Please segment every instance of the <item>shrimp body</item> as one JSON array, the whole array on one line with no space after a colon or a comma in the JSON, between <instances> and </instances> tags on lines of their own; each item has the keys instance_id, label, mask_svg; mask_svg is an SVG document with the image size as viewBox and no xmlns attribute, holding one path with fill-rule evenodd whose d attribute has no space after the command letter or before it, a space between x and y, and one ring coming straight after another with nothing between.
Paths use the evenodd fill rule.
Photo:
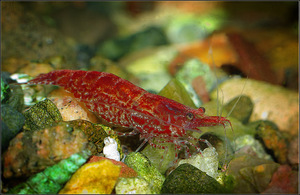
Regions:
<instances>
[{"instance_id":1,"label":"shrimp body","mask_svg":"<svg viewBox=\"0 0 300 195\"><path fill-rule=\"evenodd\" d=\"M67 91L74 94L74 97L81 102L90 110L108 122L119 125L123 127L133 128L136 133L140 132L140 137L147 140L150 144L155 145L150 141L154 138L160 138L168 142L174 143L178 148L183 144L188 144L181 139L187 136L186 131L192 131L201 132L198 127L224 125L228 123L231 125L230 121L223 117L215 116L209 116L205 115L205 109L201 107L198 109L194 109L162 96L150 93L126 80L110 73L93 71L71 70L58 70L39 75L34 79L29 81L28 84L48 84L61 86ZM189 136L188 139L194 139Z\"/></svg>"}]
</instances>

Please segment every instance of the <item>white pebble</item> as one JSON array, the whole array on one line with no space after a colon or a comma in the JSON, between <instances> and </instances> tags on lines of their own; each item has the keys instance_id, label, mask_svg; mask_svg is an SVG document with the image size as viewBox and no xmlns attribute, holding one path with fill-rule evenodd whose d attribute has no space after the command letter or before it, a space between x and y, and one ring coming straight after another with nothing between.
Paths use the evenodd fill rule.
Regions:
<instances>
[{"instance_id":1,"label":"white pebble","mask_svg":"<svg viewBox=\"0 0 300 195\"><path fill-rule=\"evenodd\" d=\"M106 158L113 159L113 160L120 161L120 154L118 150L118 145L116 140L110 137L106 137L104 140L105 147L103 149L103 153Z\"/></svg>"}]
</instances>

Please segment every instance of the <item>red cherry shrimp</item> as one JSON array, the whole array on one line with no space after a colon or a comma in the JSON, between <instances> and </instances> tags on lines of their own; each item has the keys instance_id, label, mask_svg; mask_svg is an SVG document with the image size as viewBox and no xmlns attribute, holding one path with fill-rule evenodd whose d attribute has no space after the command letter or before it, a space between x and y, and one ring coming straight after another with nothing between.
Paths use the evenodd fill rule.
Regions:
<instances>
[{"instance_id":1,"label":"red cherry shrimp","mask_svg":"<svg viewBox=\"0 0 300 195\"><path fill-rule=\"evenodd\" d=\"M175 159L178 159L178 150L182 147L187 148L188 145L195 147L198 152L202 152L200 148L192 143L191 140L201 141L211 146L208 141L201 139L197 139L187 134L187 131L201 132L200 127L223 125L225 129L226 124L231 124L229 120L224 117L218 116L209 116L205 115L205 109L202 107L194 109L162 96L150 93L126 80L110 73L93 71L71 70L56 70L45 74L41 74L27 83L29 84L56 85L63 87L67 91L73 94L76 99L84 104L91 111L106 121L123 127L132 128L133 131L126 133L120 133L123 135L132 135L140 133L140 137L143 141L142 145L148 142L151 146L165 149L165 147L158 144L153 144L153 139L160 139L160 142L167 142L175 144ZM191 157L189 150L187 151ZM142 147L140 146L137 151Z\"/></svg>"}]
</instances>

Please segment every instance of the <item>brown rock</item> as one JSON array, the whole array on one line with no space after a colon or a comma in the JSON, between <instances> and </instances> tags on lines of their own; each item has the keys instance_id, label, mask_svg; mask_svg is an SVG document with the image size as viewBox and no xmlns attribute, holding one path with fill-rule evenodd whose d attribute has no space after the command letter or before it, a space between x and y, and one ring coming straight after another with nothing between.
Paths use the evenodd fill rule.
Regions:
<instances>
[{"instance_id":1,"label":"brown rock","mask_svg":"<svg viewBox=\"0 0 300 195\"><path fill-rule=\"evenodd\" d=\"M288 159L290 163L290 164L295 165L299 165L299 139L298 137L294 137L289 143L288 154Z\"/></svg>"},{"instance_id":2,"label":"brown rock","mask_svg":"<svg viewBox=\"0 0 300 195\"><path fill-rule=\"evenodd\" d=\"M58 125L42 130L32 132L32 131L21 132L11 141L7 151L3 154L4 162L3 175L5 178L25 176L29 176L37 172L41 171L50 166L55 164L61 160L69 157L73 154L81 151L87 147L88 141L85 134L81 130L77 128L72 128L65 122L60 122Z\"/></svg>"},{"instance_id":3,"label":"brown rock","mask_svg":"<svg viewBox=\"0 0 300 195\"><path fill-rule=\"evenodd\" d=\"M266 148L273 151L275 157L280 164L286 164L287 162L287 155L288 149L286 140L282 133L276 129L272 128L271 126L262 124L262 125L259 126L257 130L257 133L262 140Z\"/></svg>"}]
</instances>

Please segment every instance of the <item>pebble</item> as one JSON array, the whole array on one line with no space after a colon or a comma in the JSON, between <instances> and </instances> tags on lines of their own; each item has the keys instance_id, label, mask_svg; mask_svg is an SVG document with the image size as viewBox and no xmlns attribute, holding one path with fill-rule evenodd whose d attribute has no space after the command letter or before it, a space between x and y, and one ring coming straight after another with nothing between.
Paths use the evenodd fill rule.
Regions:
<instances>
[{"instance_id":1,"label":"pebble","mask_svg":"<svg viewBox=\"0 0 300 195\"><path fill-rule=\"evenodd\" d=\"M188 60L184 63L182 68L176 73L175 77L182 83L185 88L189 93L190 97L192 98L195 103L197 108L201 105L203 101L201 101L196 93L196 92L192 85L192 80L199 76L203 77L203 82L205 83L204 88L208 91L210 91L215 84L216 82L216 78L215 76L208 65L195 58L192 59Z\"/></svg>"},{"instance_id":2,"label":"pebble","mask_svg":"<svg viewBox=\"0 0 300 195\"><path fill-rule=\"evenodd\" d=\"M137 172L133 169L129 167L124 163L120 161L118 161L111 159L99 156L92 156L88 161L87 163L98 162L96 161L106 160L110 160L113 164L118 165L122 166L121 167L120 173L119 177L129 178L133 177L137 177L138 176Z\"/></svg>"},{"instance_id":3,"label":"pebble","mask_svg":"<svg viewBox=\"0 0 300 195\"><path fill-rule=\"evenodd\" d=\"M9 146L9 142L18 134L25 122L25 117L19 112L13 108L13 107L6 104L1 104L1 151L4 152L7 148Z\"/></svg>"},{"instance_id":4,"label":"pebble","mask_svg":"<svg viewBox=\"0 0 300 195\"><path fill-rule=\"evenodd\" d=\"M158 170L161 174L165 174L165 173L172 165L172 161L174 160L175 156L175 148L173 143L159 143L160 145L165 147L169 149L162 149L148 145L140 152L144 155L151 161L151 165L158 169ZM155 140L154 143L156 143Z\"/></svg>"},{"instance_id":5,"label":"pebble","mask_svg":"<svg viewBox=\"0 0 300 195\"><path fill-rule=\"evenodd\" d=\"M242 155L247 154L255 156L268 160L273 160L272 156L266 153L262 144L252 136L250 135L245 135L237 138L236 139L234 142L236 152L235 155Z\"/></svg>"},{"instance_id":6,"label":"pebble","mask_svg":"<svg viewBox=\"0 0 300 195\"><path fill-rule=\"evenodd\" d=\"M267 160L253 156L245 154L237 157L230 161L227 168L227 174L233 176L235 181L233 192L236 193L257 193L267 187L267 186L271 179L272 175L276 170L276 167L279 167L279 164L271 160Z\"/></svg>"},{"instance_id":7,"label":"pebble","mask_svg":"<svg viewBox=\"0 0 300 195\"><path fill-rule=\"evenodd\" d=\"M46 100L41 101L34 105L24 112L25 120L26 118L24 129L33 131L46 128L46 127L51 126L56 123L62 121L62 118L60 112L52 101L48 99L44 99Z\"/></svg>"},{"instance_id":8,"label":"pebble","mask_svg":"<svg viewBox=\"0 0 300 195\"><path fill-rule=\"evenodd\" d=\"M66 92L63 88L59 88L59 89L53 91L48 95L48 99L50 99L56 106L60 112L64 121L68 121L80 119L85 120L87 120L96 124L99 120L96 116L85 107L83 103L78 102L73 95L73 94Z\"/></svg>"},{"instance_id":9,"label":"pebble","mask_svg":"<svg viewBox=\"0 0 300 195\"><path fill-rule=\"evenodd\" d=\"M288 159L290 164L294 166L298 167L299 163L299 139L300 138L296 137L292 139L290 143L289 141L288 155Z\"/></svg>"},{"instance_id":10,"label":"pebble","mask_svg":"<svg viewBox=\"0 0 300 195\"><path fill-rule=\"evenodd\" d=\"M204 172L211 177L215 179L218 177L218 164L219 166L218 159L218 153L217 153L215 148L214 147L211 147L204 149L202 153L199 153L190 157L190 158L182 160L179 161L178 166L179 166L182 164L186 163L190 164L194 166L200 170Z\"/></svg>"},{"instance_id":11,"label":"pebble","mask_svg":"<svg viewBox=\"0 0 300 195\"><path fill-rule=\"evenodd\" d=\"M118 145L116 141L115 139L114 141L114 139L110 137L106 137L104 140L104 143L105 145L103 149L103 153L106 158L112 159L118 161L120 161L120 153L118 151Z\"/></svg>"},{"instance_id":12,"label":"pebble","mask_svg":"<svg viewBox=\"0 0 300 195\"><path fill-rule=\"evenodd\" d=\"M92 155L98 154L98 153L102 152L104 145L104 139L108 136L102 125L96 124L95 124L85 120L83 120L77 119L79 120L68 121L68 122L72 127L81 129L85 134L87 137L89 142L96 147L94 148L96 149L91 149Z\"/></svg>"},{"instance_id":13,"label":"pebble","mask_svg":"<svg viewBox=\"0 0 300 195\"><path fill-rule=\"evenodd\" d=\"M244 124L247 124L252 114L254 105L252 101L248 96L243 95L241 96L235 97L235 98L228 102L224 105L224 109L226 109L228 113L229 112L232 110L231 115L231 116L236 118ZM237 101L237 105L236 103ZM231 109L233 108L233 110Z\"/></svg>"},{"instance_id":14,"label":"pebble","mask_svg":"<svg viewBox=\"0 0 300 195\"><path fill-rule=\"evenodd\" d=\"M117 165L114 165L111 161L107 160L97 161L99 162L88 163L84 165L73 174L71 178L66 184L63 189L59 190L59 194L86 194L90 193L95 194L111 194L113 190L119 176L121 167Z\"/></svg>"},{"instance_id":15,"label":"pebble","mask_svg":"<svg viewBox=\"0 0 300 195\"><path fill-rule=\"evenodd\" d=\"M263 193L272 194L276 193L287 194L295 194L299 193L298 188L299 188L298 183L299 182L298 179L299 175L298 171L293 171L290 166L286 165L281 165L274 174L273 173L272 179L267 188Z\"/></svg>"},{"instance_id":16,"label":"pebble","mask_svg":"<svg viewBox=\"0 0 300 195\"><path fill-rule=\"evenodd\" d=\"M49 167L42 172L36 174L31 177L25 182L18 185L14 187L7 192L10 194L56 194L61 188L70 178L75 171L84 163L85 163L90 154L91 153L87 150L80 153L74 154L70 157L61 161L55 165Z\"/></svg>"},{"instance_id":17,"label":"pebble","mask_svg":"<svg viewBox=\"0 0 300 195\"><path fill-rule=\"evenodd\" d=\"M32 62L28 63L17 71L20 73L23 73L28 75L32 77L35 77L39 75L40 74L47 73L54 70L54 67L50 66L52 65L48 63L39 63Z\"/></svg>"},{"instance_id":18,"label":"pebble","mask_svg":"<svg viewBox=\"0 0 300 195\"><path fill-rule=\"evenodd\" d=\"M293 136L298 136L298 124L299 114L298 110L299 106L299 97L297 92L289 90L279 86L272 85L268 83L249 79L233 78L226 81L219 86L220 90L222 90L224 95L224 102L227 102L231 99L238 96L242 93L245 95L249 96L254 104L253 112L250 118L250 122L257 120L269 120L274 122L279 127L280 131L285 132ZM213 99L216 99L216 90L211 94ZM244 84L245 88L243 90Z\"/></svg>"},{"instance_id":19,"label":"pebble","mask_svg":"<svg viewBox=\"0 0 300 195\"><path fill-rule=\"evenodd\" d=\"M225 191L221 184L219 183L213 178L209 176L204 172L203 172L192 165L186 163L177 167L166 179L163 184L161 191L162 194L171 193L178 194L183 193L187 194L210 193L224 193Z\"/></svg>"},{"instance_id":20,"label":"pebble","mask_svg":"<svg viewBox=\"0 0 300 195\"><path fill-rule=\"evenodd\" d=\"M274 128L270 125L265 124L267 123L263 123L257 127L257 135L258 139L262 142L267 151L271 152L271 154L275 157L276 161L280 163L281 164L286 164L288 160L287 157L288 151L288 147L287 140L283 134L283 133L279 131L280 130Z\"/></svg>"},{"instance_id":21,"label":"pebble","mask_svg":"<svg viewBox=\"0 0 300 195\"><path fill-rule=\"evenodd\" d=\"M136 177L132 178L120 178L115 187L116 194L155 194L151 189L150 184L142 177Z\"/></svg>"},{"instance_id":22,"label":"pebble","mask_svg":"<svg viewBox=\"0 0 300 195\"><path fill-rule=\"evenodd\" d=\"M165 179L165 178L150 162L144 155L138 152L133 152L126 156L124 163L135 170L139 175L140 176L144 178L150 185L154 193L159 193L162 185Z\"/></svg>"},{"instance_id":23,"label":"pebble","mask_svg":"<svg viewBox=\"0 0 300 195\"><path fill-rule=\"evenodd\" d=\"M42 130L36 131L30 132L32 131L21 132L14 138L10 141L9 146L7 150L3 155L4 163L3 171L3 175L5 178L25 176L29 176L35 173L43 170L49 166L53 165L63 159L70 157L72 154L77 153L85 149L87 146L88 141L86 135L79 129L70 127L67 122L61 122L57 125Z\"/></svg>"},{"instance_id":24,"label":"pebble","mask_svg":"<svg viewBox=\"0 0 300 195\"><path fill-rule=\"evenodd\" d=\"M219 135L213 132L207 132L203 134L202 134L200 138L200 139L204 139L208 141L216 150L219 163L219 167L223 167L225 165L233 158L235 147L232 146L235 146L227 137ZM203 142L199 142L200 147L201 149L206 148L207 148L207 144Z\"/></svg>"}]
</instances>

